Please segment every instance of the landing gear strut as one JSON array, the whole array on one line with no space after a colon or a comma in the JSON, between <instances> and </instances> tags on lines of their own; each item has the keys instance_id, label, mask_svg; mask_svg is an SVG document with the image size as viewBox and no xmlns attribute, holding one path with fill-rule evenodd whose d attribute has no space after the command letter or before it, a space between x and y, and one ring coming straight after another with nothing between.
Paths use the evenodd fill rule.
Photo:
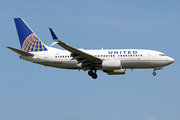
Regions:
<instances>
[{"instance_id":1,"label":"landing gear strut","mask_svg":"<svg viewBox=\"0 0 180 120\"><path fill-rule=\"evenodd\" d=\"M94 79L98 78L97 77L97 73L96 75L97 70L96 69L92 69L88 71L88 75L92 77Z\"/></svg>"},{"instance_id":2,"label":"landing gear strut","mask_svg":"<svg viewBox=\"0 0 180 120\"><path fill-rule=\"evenodd\" d=\"M162 67L157 67L155 68L154 68L153 72L153 76L156 76L156 72L154 71L158 70L162 70L164 68Z\"/></svg>"}]
</instances>

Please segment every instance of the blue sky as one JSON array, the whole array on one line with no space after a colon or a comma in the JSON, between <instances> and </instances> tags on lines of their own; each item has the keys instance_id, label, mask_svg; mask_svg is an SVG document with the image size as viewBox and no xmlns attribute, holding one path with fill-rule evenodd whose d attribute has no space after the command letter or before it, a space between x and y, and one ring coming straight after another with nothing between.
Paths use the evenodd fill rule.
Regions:
<instances>
[{"instance_id":1,"label":"blue sky","mask_svg":"<svg viewBox=\"0 0 180 120\"><path fill-rule=\"evenodd\" d=\"M135 1L131 0L122 1L114 0L109 1L105 0L41 0L36 1L34 0L29 1L25 0L1 0L0 8L1 22L0 34L1 38L0 51L1 55L0 94L0 119L3 120L37 120L41 119L46 120L130 120L176 120L180 119L179 110L180 112L180 93L179 64L180 26L180 1L176 0L148 0L150 1L139 0ZM127 70L126 75L120 76L110 76L98 70L98 79L94 80L87 75L87 72L75 70L66 70L41 66L19 59L18 55L4 47L9 46L21 49L13 19L16 17L22 17L44 43L49 45L53 42L49 31L47 27L52 27L60 39L70 45L77 48L92 49L99 49L102 47L105 49L112 48L116 49L127 48L150 49L160 51L175 59L175 63L166 67L163 70L157 71L157 77L152 76L153 69ZM54 45L54 47L62 49L58 45Z\"/></svg>"}]
</instances>

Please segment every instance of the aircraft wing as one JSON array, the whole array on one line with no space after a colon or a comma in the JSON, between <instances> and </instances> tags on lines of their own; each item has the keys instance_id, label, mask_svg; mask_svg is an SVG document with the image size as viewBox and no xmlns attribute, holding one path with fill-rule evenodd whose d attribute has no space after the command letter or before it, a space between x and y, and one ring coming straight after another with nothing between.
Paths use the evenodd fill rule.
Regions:
<instances>
[{"instance_id":1,"label":"aircraft wing","mask_svg":"<svg viewBox=\"0 0 180 120\"><path fill-rule=\"evenodd\" d=\"M10 47L6 47L9 49L21 55L28 56L33 56L33 54L20 50Z\"/></svg>"},{"instance_id":2,"label":"aircraft wing","mask_svg":"<svg viewBox=\"0 0 180 120\"><path fill-rule=\"evenodd\" d=\"M96 57L85 52L72 47L66 44L61 41L60 41L51 28L49 28L54 41L55 42L51 44L51 46L55 44L58 44L59 45L70 52L71 52L71 56L73 57L72 60L75 59L79 62L77 63L82 63L83 65L87 65L93 63L101 63L102 61L102 59Z\"/></svg>"}]
</instances>

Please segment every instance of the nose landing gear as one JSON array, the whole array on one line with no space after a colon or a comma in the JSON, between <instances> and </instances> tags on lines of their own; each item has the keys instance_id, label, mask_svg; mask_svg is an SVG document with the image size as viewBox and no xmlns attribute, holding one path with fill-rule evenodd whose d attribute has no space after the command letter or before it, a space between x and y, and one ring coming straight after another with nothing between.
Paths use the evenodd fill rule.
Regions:
<instances>
[{"instance_id":1,"label":"nose landing gear","mask_svg":"<svg viewBox=\"0 0 180 120\"><path fill-rule=\"evenodd\" d=\"M164 68L162 67L156 67L158 68L154 68L153 72L153 76L156 76L156 72L154 71L158 70L162 70Z\"/></svg>"},{"instance_id":2,"label":"nose landing gear","mask_svg":"<svg viewBox=\"0 0 180 120\"><path fill-rule=\"evenodd\" d=\"M153 75L154 76L156 76L156 72L154 70Z\"/></svg>"}]
</instances>

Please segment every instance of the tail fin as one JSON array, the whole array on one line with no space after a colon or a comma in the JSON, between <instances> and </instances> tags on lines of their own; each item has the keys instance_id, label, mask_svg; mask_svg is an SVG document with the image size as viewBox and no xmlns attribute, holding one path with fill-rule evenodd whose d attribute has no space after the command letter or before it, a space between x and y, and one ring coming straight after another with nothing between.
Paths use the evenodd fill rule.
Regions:
<instances>
[{"instance_id":1,"label":"tail fin","mask_svg":"<svg viewBox=\"0 0 180 120\"><path fill-rule=\"evenodd\" d=\"M19 39L22 51L28 52L32 52L47 51L47 48L45 46L35 34L31 29L24 21L22 18L14 18L15 23Z\"/></svg>"}]
</instances>

